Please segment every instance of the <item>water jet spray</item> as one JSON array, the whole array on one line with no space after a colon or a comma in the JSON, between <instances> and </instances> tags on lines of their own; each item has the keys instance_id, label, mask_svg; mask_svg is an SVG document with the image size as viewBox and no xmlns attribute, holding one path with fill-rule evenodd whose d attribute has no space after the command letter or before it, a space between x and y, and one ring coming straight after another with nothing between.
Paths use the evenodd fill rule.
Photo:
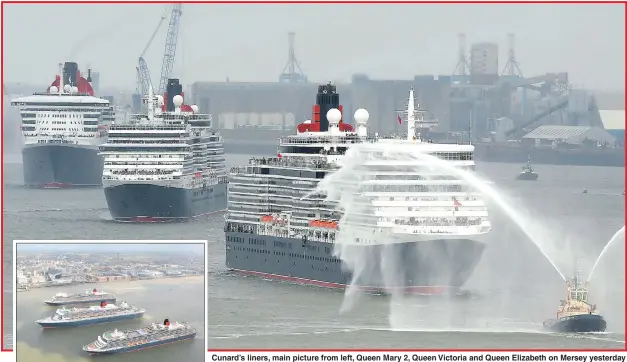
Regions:
<instances>
[{"instance_id":1,"label":"water jet spray","mask_svg":"<svg viewBox=\"0 0 627 362\"><path fill-rule=\"evenodd\" d=\"M616 232L608 242L596 260L593 266L587 279L588 282L591 279L594 272L597 266L602 258L609 249L611 245L613 245L616 240L620 240L621 236L624 241L625 227L624 225L623 227Z\"/></svg>"}]
</instances>

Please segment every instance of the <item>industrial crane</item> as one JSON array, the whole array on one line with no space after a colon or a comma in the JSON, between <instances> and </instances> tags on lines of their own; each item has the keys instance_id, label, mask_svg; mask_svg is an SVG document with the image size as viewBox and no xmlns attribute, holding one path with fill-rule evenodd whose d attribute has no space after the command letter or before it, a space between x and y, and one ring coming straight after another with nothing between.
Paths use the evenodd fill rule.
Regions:
<instances>
[{"instance_id":1,"label":"industrial crane","mask_svg":"<svg viewBox=\"0 0 627 362\"><path fill-rule=\"evenodd\" d=\"M137 74L137 93L143 97L147 95L149 87L152 86L151 78L148 67L144 58L143 58L145 54L155 37L162 24L166 17L165 13L161 18L159 22L147 44L141 54L138 61Z\"/></svg>"},{"instance_id":2,"label":"industrial crane","mask_svg":"<svg viewBox=\"0 0 627 362\"><path fill-rule=\"evenodd\" d=\"M178 39L180 18L182 13L182 4L174 4L173 6L168 29L164 51L164 55L162 64L161 75L157 94L163 94L169 77L173 69Z\"/></svg>"},{"instance_id":3,"label":"industrial crane","mask_svg":"<svg viewBox=\"0 0 627 362\"><path fill-rule=\"evenodd\" d=\"M163 94L168 79L172 73L178 40L179 27L182 4L174 4L172 10L166 40L159 86L156 94ZM149 87L152 86L151 76L145 60L143 57L156 35L166 17L165 13L161 18L148 43L139 57L137 71L137 92L142 96L147 95Z\"/></svg>"}]
</instances>

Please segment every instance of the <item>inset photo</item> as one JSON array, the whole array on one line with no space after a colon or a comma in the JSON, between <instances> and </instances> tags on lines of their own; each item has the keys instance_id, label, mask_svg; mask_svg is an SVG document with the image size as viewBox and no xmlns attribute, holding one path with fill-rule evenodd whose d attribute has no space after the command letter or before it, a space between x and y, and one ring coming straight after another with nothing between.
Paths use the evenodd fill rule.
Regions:
<instances>
[{"instance_id":1,"label":"inset photo","mask_svg":"<svg viewBox=\"0 0 627 362\"><path fill-rule=\"evenodd\" d=\"M98 355L112 355L114 361L159 362L185 361L200 362L206 361L207 294L206 290L207 250L205 241L15 241L13 253L14 279L13 288L13 302L14 350L17 362L44 361L87 361Z\"/></svg>"}]
</instances>

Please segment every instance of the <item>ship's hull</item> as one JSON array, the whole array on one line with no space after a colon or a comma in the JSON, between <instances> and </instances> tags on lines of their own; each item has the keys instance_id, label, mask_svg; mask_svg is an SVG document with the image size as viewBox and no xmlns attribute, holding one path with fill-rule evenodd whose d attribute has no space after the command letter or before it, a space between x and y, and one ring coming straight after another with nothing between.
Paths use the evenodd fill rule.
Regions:
<instances>
[{"instance_id":1,"label":"ship's hull","mask_svg":"<svg viewBox=\"0 0 627 362\"><path fill-rule=\"evenodd\" d=\"M122 184L106 187L104 190L107 204L112 217L115 221L145 222L179 221L201 216L226 209L227 201L227 184L220 184L190 189L175 187L169 187L151 184Z\"/></svg>"},{"instance_id":2,"label":"ship's hull","mask_svg":"<svg viewBox=\"0 0 627 362\"><path fill-rule=\"evenodd\" d=\"M600 332L604 332L606 328L606 322L602 316L594 314L582 314L563 318L556 320L548 320L543 323L545 329L553 332L564 333L581 333Z\"/></svg>"},{"instance_id":3,"label":"ship's hull","mask_svg":"<svg viewBox=\"0 0 627 362\"><path fill-rule=\"evenodd\" d=\"M44 328L55 328L76 327L93 325L125 320L139 318L143 316L144 312L138 313L109 316L97 319L88 319L69 321L38 321L37 323Z\"/></svg>"},{"instance_id":4,"label":"ship's hull","mask_svg":"<svg viewBox=\"0 0 627 362\"><path fill-rule=\"evenodd\" d=\"M91 350L86 352L96 355L115 354L136 351L144 349L182 341L192 339L196 337L196 333L182 336L175 337L167 339L153 341L143 344L131 346L122 347L118 349L105 350L101 351L95 351Z\"/></svg>"},{"instance_id":5,"label":"ship's hull","mask_svg":"<svg viewBox=\"0 0 627 362\"><path fill-rule=\"evenodd\" d=\"M351 273L345 270L340 260L333 255L333 244L329 243L251 234L240 232L234 232L226 230L226 265L229 269L247 274L299 283L332 288L344 288L351 284L363 290L378 292L390 292L394 289L409 293L426 294L437 294L456 293L471 275L483 252L486 243L468 238L423 240L385 245L359 245L344 247L343 252L354 255L360 255L366 268L354 282Z\"/></svg>"},{"instance_id":6,"label":"ship's hull","mask_svg":"<svg viewBox=\"0 0 627 362\"><path fill-rule=\"evenodd\" d=\"M22 151L24 185L28 187L54 188L67 187L87 187L102 186L103 160L96 148L88 146L58 144L60 145L26 145Z\"/></svg>"},{"instance_id":7,"label":"ship's hull","mask_svg":"<svg viewBox=\"0 0 627 362\"><path fill-rule=\"evenodd\" d=\"M520 173L518 177L516 178L517 180L530 181L536 181L538 178L538 174L534 173L528 173L524 172L526 173Z\"/></svg>"},{"instance_id":8,"label":"ship's hull","mask_svg":"<svg viewBox=\"0 0 627 362\"><path fill-rule=\"evenodd\" d=\"M102 303L100 302L114 303L116 302L116 298L112 297L114 298L101 298L97 299L77 300L49 300L45 301L45 304L52 306L75 305L86 304Z\"/></svg>"}]
</instances>

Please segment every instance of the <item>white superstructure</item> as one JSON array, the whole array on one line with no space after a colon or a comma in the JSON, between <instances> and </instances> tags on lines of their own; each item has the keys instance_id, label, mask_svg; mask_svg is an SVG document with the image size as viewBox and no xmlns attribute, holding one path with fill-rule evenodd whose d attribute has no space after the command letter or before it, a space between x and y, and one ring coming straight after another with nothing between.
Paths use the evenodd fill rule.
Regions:
<instances>
[{"instance_id":1,"label":"white superstructure","mask_svg":"<svg viewBox=\"0 0 627 362\"><path fill-rule=\"evenodd\" d=\"M342 114L337 108L327 111L329 126L328 132L307 132L281 138L277 158L253 158L248 165L231 169L227 221L257 234L295 237L331 243L335 242L337 229L351 223L351 229L362 229L369 232L389 232L394 237L385 239L386 243L407 242L438 238L483 240L484 236L491 231L486 205L478 193L467 186L466 182L437 167L430 167L427 161L414 157L401 158L398 153L410 155L417 150L446 161L448 165L467 170L474 170L474 146L467 144L436 144L423 139L416 129L431 127L435 122L424 120L411 90L406 112L408 132L405 138L386 138L368 135L367 126L369 115L365 109L358 109L354 115L356 129L352 132L339 131ZM341 213L321 195L310 194L326 175L338 171L348 149L360 143L364 153L354 160L357 164L353 179L346 182L347 191L354 194L358 202L364 203L363 213L352 213L340 225ZM351 244L368 245L380 243L379 238L370 238L356 235ZM394 152L386 155L388 149Z\"/></svg>"},{"instance_id":2,"label":"white superstructure","mask_svg":"<svg viewBox=\"0 0 627 362\"><path fill-rule=\"evenodd\" d=\"M212 127L211 114L199 114L197 105L191 106L191 112L182 111L183 97L179 95L174 96L173 101L176 108L174 112L163 112L164 98L159 95L155 96L151 89L147 99L147 114L133 115L128 123L111 125L107 143L100 147L100 152L104 157L103 184L106 187L124 184L151 184L160 186L184 188L189 189L218 184L226 178L224 151L221 137Z\"/></svg>"},{"instance_id":3,"label":"white superstructure","mask_svg":"<svg viewBox=\"0 0 627 362\"><path fill-rule=\"evenodd\" d=\"M43 146L53 144L67 144L77 146L84 146L88 148L96 148L106 140L107 134L107 128L113 121L115 116L113 109L108 100L92 96L88 94L79 93L78 88L69 84L63 84L63 72L61 71L59 87L52 85L46 93L35 93L34 95L12 99L11 105L19 108L22 121L21 132L25 146Z\"/></svg>"}]
</instances>

